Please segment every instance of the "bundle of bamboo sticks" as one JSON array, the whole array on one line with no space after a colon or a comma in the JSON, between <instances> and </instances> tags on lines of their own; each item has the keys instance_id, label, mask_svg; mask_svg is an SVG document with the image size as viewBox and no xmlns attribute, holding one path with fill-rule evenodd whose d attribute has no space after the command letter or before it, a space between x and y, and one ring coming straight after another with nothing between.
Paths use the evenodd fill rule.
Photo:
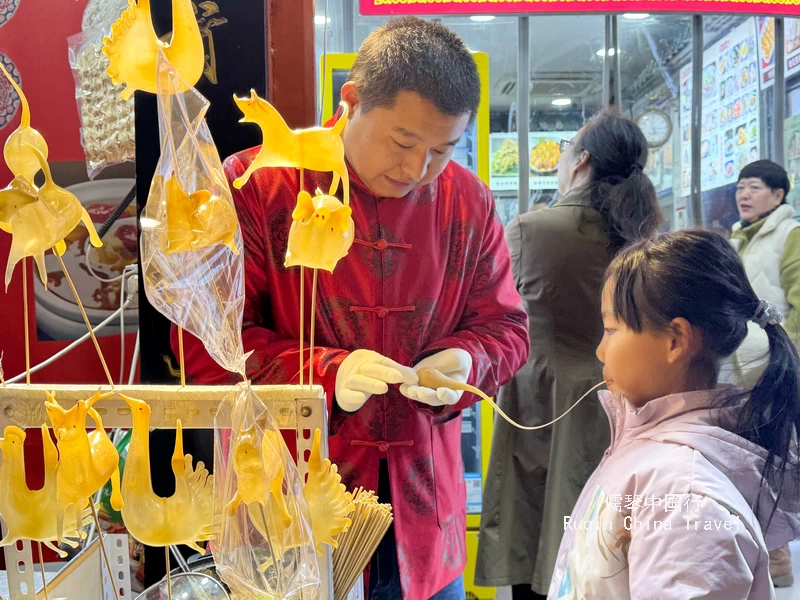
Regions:
<instances>
[{"instance_id":1,"label":"bundle of bamboo sticks","mask_svg":"<svg viewBox=\"0 0 800 600\"><path fill-rule=\"evenodd\" d=\"M390 504L380 504L374 492L357 488L352 496L355 509L351 515L352 525L338 537L339 547L332 553L334 591L334 600L344 600L368 564L393 521L392 508Z\"/></svg>"}]
</instances>

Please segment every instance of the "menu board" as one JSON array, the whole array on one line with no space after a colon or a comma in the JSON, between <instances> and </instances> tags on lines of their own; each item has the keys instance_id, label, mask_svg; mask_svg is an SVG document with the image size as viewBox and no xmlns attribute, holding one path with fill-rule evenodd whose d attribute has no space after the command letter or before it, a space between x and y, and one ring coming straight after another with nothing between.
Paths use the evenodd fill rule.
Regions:
<instances>
[{"instance_id":1,"label":"menu board","mask_svg":"<svg viewBox=\"0 0 800 600\"><path fill-rule=\"evenodd\" d=\"M755 20L750 18L704 52L702 81L701 168L701 192L737 181L739 170L759 157L759 71L756 41ZM688 195L691 191L691 147L692 67L687 65L681 72L680 106L681 146L681 194Z\"/></svg>"},{"instance_id":2,"label":"menu board","mask_svg":"<svg viewBox=\"0 0 800 600\"><path fill-rule=\"evenodd\" d=\"M765 89L774 83L775 71L774 67L775 63L774 57L775 41L775 19L772 17L757 17L758 48L761 78L760 83L762 89Z\"/></svg>"},{"instance_id":3,"label":"menu board","mask_svg":"<svg viewBox=\"0 0 800 600\"><path fill-rule=\"evenodd\" d=\"M529 137L530 159L530 174L529 185L531 190L544 189L558 189L557 164L560 157L560 140L572 140L577 132L530 132ZM491 191L517 190L519 181L519 151L516 132L490 134L490 187Z\"/></svg>"},{"instance_id":4,"label":"menu board","mask_svg":"<svg viewBox=\"0 0 800 600\"><path fill-rule=\"evenodd\" d=\"M785 26L785 46L786 68L786 78L800 70L800 19L788 18L784 20Z\"/></svg>"},{"instance_id":5,"label":"menu board","mask_svg":"<svg viewBox=\"0 0 800 600\"><path fill-rule=\"evenodd\" d=\"M775 75L775 55L774 51L775 41L775 19L771 17L757 17L757 24L759 47L759 59L761 66L761 88L765 89L773 84ZM789 77L800 70L800 19L784 19L785 27L785 76Z\"/></svg>"}]
</instances>

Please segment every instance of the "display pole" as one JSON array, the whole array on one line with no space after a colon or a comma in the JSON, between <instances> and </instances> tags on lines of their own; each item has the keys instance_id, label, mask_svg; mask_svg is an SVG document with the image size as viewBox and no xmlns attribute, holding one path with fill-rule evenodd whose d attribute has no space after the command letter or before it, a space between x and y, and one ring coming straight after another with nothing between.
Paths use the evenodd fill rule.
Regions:
<instances>
[{"instance_id":1,"label":"display pole","mask_svg":"<svg viewBox=\"0 0 800 600\"><path fill-rule=\"evenodd\" d=\"M313 387L314 381L314 347L315 325L316 300L317 292L317 280L318 270L314 268L313 273L312 296L311 310L310 333L310 348L309 371L309 387Z\"/></svg>"},{"instance_id":2,"label":"display pole","mask_svg":"<svg viewBox=\"0 0 800 600\"><path fill-rule=\"evenodd\" d=\"M692 59L691 132L691 207L694 226L701 226L703 221L701 187L702 176L701 169L701 150L702 138L701 134L702 118L702 94L703 82L702 78L703 64L704 35L703 16L694 14L693 18L692 49Z\"/></svg>"},{"instance_id":3,"label":"display pole","mask_svg":"<svg viewBox=\"0 0 800 600\"><path fill-rule=\"evenodd\" d=\"M784 137L785 109L786 104L785 64L785 20L779 17L775 19L775 29L774 52L775 75L773 91L774 98L773 115L774 115L772 132L773 140L773 152L772 157L774 161L785 168Z\"/></svg>"},{"instance_id":4,"label":"display pole","mask_svg":"<svg viewBox=\"0 0 800 600\"><path fill-rule=\"evenodd\" d=\"M27 274L27 258L23 257L22 262L23 297L24 335L25 354L26 374L26 384L30 385L31 381L30 360L29 322L28 297Z\"/></svg>"},{"instance_id":5,"label":"display pole","mask_svg":"<svg viewBox=\"0 0 800 600\"><path fill-rule=\"evenodd\" d=\"M185 388L186 384L185 377L185 364L184 357L183 334L183 328L179 326L178 328L179 348L180 377L181 379L181 387Z\"/></svg>"},{"instance_id":6,"label":"display pole","mask_svg":"<svg viewBox=\"0 0 800 600\"><path fill-rule=\"evenodd\" d=\"M97 530L102 554L114 592L115 600L120 600L119 592L115 580L114 575L105 545L103 537L104 533L101 527L93 498L89 497L89 501L90 505Z\"/></svg>"},{"instance_id":7,"label":"display pole","mask_svg":"<svg viewBox=\"0 0 800 600\"><path fill-rule=\"evenodd\" d=\"M528 165L530 160L529 135L530 113L530 59L529 50L530 40L529 17L519 17L518 22L518 61L517 69L518 87L517 110L517 125L519 156L519 165ZM529 169L519 168L518 185L518 215L528 212L530 199L530 176Z\"/></svg>"},{"instance_id":8,"label":"display pole","mask_svg":"<svg viewBox=\"0 0 800 600\"><path fill-rule=\"evenodd\" d=\"M45 571L44 564L43 555L41 546L41 542L37 542L38 551L39 559L41 574L42 574L43 590L45 600L49 600L48 591L48 584Z\"/></svg>"},{"instance_id":9,"label":"display pole","mask_svg":"<svg viewBox=\"0 0 800 600\"><path fill-rule=\"evenodd\" d=\"M171 574L170 559L170 547L165 545L165 553L166 567L168 590L168 600L172 600Z\"/></svg>"},{"instance_id":10,"label":"display pole","mask_svg":"<svg viewBox=\"0 0 800 600\"><path fill-rule=\"evenodd\" d=\"M304 382L304 268L301 264L300 269L300 300L299 313L300 317L299 366L299 385L302 386ZM299 190L301 193L304 189L304 169L300 168L300 181Z\"/></svg>"}]
</instances>

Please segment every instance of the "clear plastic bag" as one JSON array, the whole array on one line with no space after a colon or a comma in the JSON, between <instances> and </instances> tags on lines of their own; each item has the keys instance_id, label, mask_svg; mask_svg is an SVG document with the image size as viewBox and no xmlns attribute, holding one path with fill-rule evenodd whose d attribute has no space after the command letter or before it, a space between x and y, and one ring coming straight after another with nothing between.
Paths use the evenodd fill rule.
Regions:
<instances>
[{"instance_id":1,"label":"clear plastic bag","mask_svg":"<svg viewBox=\"0 0 800 600\"><path fill-rule=\"evenodd\" d=\"M93 29L98 29L109 30L112 23L116 21L129 4L129 0L89 0L85 7L82 19L82 30L87 31Z\"/></svg>"},{"instance_id":2,"label":"clear plastic bag","mask_svg":"<svg viewBox=\"0 0 800 600\"><path fill-rule=\"evenodd\" d=\"M102 39L107 33L111 24L120 14L121 10L106 23L100 23L68 38L69 61L75 83L75 93L81 125L81 143L84 149L88 176L92 180L106 167L135 159L134 103L132 98L125 102L120 96L121 86L114 86L106 73L109 62L102 52Z\"/></svg>"},{"instance_id":3,"label":"clear plastic bag","mask_svg":"<svg viewBox=\"0 0 800 600\"><path fill-rule=\"evenodd\" d=\"M320 578L312 526L299 472L266 406L251 390L249 383L244 382L237 385L221 403L215 421L215 483L213 541L211 547L219 575L236 597L280 600L297 597L303 588L314 597L319 588Z\"/></svg>"},{"instance_id":4,"label":"clear plastic bag","mask_svg":"<svg viewBox=\"0 0 800 600\"><path fill-rule=\"evenodd\" d=\"M245 362L241 333L244 297L244 272L241 235L231 194L218 153L205 120L209 102L193 88L183 93L173 93L185 86L164 56L160 52L158 107L161 155L149 192L148 201L141 218L141 246L145 291L151 304L174 323L200 339L211 356L225 369L245 375Z\"/></svg>"}]
</instances>

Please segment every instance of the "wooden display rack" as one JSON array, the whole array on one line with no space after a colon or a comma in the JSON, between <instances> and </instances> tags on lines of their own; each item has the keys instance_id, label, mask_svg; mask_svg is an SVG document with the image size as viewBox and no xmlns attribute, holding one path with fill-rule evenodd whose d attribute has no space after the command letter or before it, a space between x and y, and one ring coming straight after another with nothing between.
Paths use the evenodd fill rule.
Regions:
<instances>
[{"instance_id":1,"label":"wooden display rack","mask_svg":"<svg viewBox=\"0 0 800 600\"><path fill-rule=\"evenodd\" d=\"M151 428L174 429L177 419L181 419L183 428L213 428L218 405L231 390L233 386L163 386L134 385L114 387L115 395L105 399L94 408L102 415L104 427L113 428L131 428L130 409L119 396L120 393L148 402L152 410ZM325 393L321 386L282 386L253 386L252 390L268 407L278 428L282 430L295 429L297 448L296 462L301 476L304 480L309 468L306 456L310 455L315 429L319 428L322 433L322 452L327 456L328 419ZM15 384L0 388L0 430L8 425L16 425L24 429L37 428L48 421L44 409L45 391L56 392L57 401L67 409L79 400L92 396L101 385L33 385ZM11 600L33 600L44 596L37 595L34 587L33 564L30 541L21 542L21 551L16 545L4 548ZM99 552L91 560L84 555L99 546L95 543L68 563L57 577L58 582L66 588L70 580L85 580L87 566L100 569ZM331 553L328 549L320 560L320 587L319 600L333 600ZM83 596L79 600L105 600ZM77 600L68 595L67 600Z\"/></svg>"}]
</instances>

